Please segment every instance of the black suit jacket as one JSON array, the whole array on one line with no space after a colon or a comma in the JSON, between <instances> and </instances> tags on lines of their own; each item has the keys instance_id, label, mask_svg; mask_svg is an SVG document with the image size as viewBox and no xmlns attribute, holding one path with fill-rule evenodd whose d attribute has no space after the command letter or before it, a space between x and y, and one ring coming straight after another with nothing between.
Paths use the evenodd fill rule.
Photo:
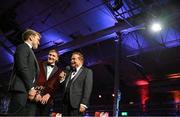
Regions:
<instances>
[{"instance_id":1,"label":"black suit jacket","mask_svg":"<svg viewBox=\"0 0 180 117\"><path fill-rule=\"evenodd\" d=\"M19 92L23 94L27 94L30 89L34 86L33 80L37 77L39 71L39 67L35 56L33 52L29 46L25 43L21 44L16 48L16 51L14 55L14 63L13 72L12 76L10 80L10 84L9 91L12 92ZM18 101L20 101L22 106L24 106L26 103L27 99L27 95L25 95Z\"/></svg>"},{"instance_id":2,"label":"black suit jacket","mask_svg":"<svg viewBox=\"0 0 180 117\"><path fill-rule=\"evenodd\" d=\"M88 106L90 97L92 91L93 83L93 74L92 70L89 69L85 67L81 67L77 74L74 77L72 83L70 87L70 103L73 108L79 108L80 104L84 104L84 105ZM70 79L71 79L71 75L70 74L66 80L66 85L64 86L67 87L67 85ZM65 89L66 92L66 88Z\"/></svg>"}]
</instances>

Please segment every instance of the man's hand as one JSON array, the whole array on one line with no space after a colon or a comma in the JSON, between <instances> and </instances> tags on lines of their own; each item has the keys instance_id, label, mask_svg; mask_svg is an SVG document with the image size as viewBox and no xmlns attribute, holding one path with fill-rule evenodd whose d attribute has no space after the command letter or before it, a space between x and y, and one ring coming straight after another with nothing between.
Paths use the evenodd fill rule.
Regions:
<instances>
[{"instance_id":1,"label":"man's hand","mask_svg":"<svg viewBox=\"0 0 180 117\"><path fill-rule=\"evenodd\" d=\"M50 97L50 94L48 94L44 95L41 99L41 104L47 104L48 101Z\"/></svg>"},{"instance_id":2,"label":"man's hand","mask_svg":"<svg viewBox=\"0 0 180 117\"><path fill-rule=\"evenodd\" d=\"M38 91L33 88L29 90L28 95L28 99L30 99L32 101L34 99L37 92Z\"/></svg>"},{"instance_id":3,"label":"man's hand","mask_svg":"<svg viewBox=\"0 0 180 117\"><path fill-rule=\"evenodd\" d=\"M81 103L80 105L79 112L83 113L84 111L85 113L86 109Z\"/></svg>"},{"instance_id":4,"label":"man's hand","mask_svg":"<svg viewBox=\"0 0 180 117\"><path fill-rule=\"evenodd\" d=\"M57 113L56 116L57 117L62 117L62 114L61 113Z\"/></svg>"},{"instance_id":5,"label":"man's hand","mask_svg":"<svg viewBox=\"0 0 180 117\"><path fill-rule=\"evenodd\" d=\"M36 94L35 99L36 102L38 102L42 100L42 96L40 94Z\"/></svg>"}]
</instances>

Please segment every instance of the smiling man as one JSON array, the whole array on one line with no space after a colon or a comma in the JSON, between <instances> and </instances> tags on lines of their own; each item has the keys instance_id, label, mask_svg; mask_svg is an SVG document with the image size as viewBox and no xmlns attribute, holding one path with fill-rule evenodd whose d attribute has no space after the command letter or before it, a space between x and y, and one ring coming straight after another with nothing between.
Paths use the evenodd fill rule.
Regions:
<instances>
[{"instance_id":1,"label":"smiling man","mask_svg":"<svg viewBox=\"0 0 180 117\"><path fill-rule=\"evenodd\" d=\"M65 75L67 76L65 80L65 91L63 101L63 116L84 116L86 111L88 107L91 94L93 85L93 74L92 70L84 66L84 57L82 53L78 52L73 52L71 58L71 67L73 68L70 73L69 75ZM63 76L62 74L62 76L60 75L62 78Z\"/></svg>"},{"instance_id":2,"label":"smiling man","mask_svg":"<svg viewBox=\"0 0 180 117\"><path fill-rule=\"evenodd\" d=\"M53 101L53 99L52 101L56 89L57 89L59 82L59 74L61 71L56 65L57 62L59 58L59 56L58 52L54 49L53 49L49 51L48 56L48 57L47 61L43 62L39 62L40 72L39 76L37 80L37 85L35 89L39 90L34 100L37 102L39 102L37 110L37 115L40 116L49 116L50 112L50 109L52 105Z\"/></svg>"}]
</instances>

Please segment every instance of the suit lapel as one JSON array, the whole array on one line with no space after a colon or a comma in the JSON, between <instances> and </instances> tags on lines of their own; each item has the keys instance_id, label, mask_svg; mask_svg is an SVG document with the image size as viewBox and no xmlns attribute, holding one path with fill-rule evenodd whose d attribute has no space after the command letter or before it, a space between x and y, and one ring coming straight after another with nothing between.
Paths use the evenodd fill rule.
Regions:
<instances>
[{"instance_id":1,"label":"suit lapel","mask_svg":"<svg viewBox=\"0 0 180 117\"><path fill-rule=\"evenodd\" d=\"M83 65L78 72L73 78L72 81L73 79L72 83L76 80L83 70L83 68L84 70ZM72 72L71 72L67 79L65 87L67 87L68 84L71 79Z\"/></svg>"},{"instance_id":2,"label":"suit lapel","mask_svg":"<svg viewBox=\"0 0 180 117\"><path fill-rule=\"evenodd\" d=\"M45 76L47 76L47 62L46 62L44 63L43 64L43 68L45 72Z\"/></svg>"},{"instance_id":3,"label":"suit lapel","mask_svg":"<svg viewBox=\"0 0 180 117\"><path fill-rule=\"evenodd\" d=\"M58 70L58 67L56 66L55 65L48 79L50 79L54 73Z\"/></svg>"},{"instance_id":4,"label":"suit lapel","mask_svg":"<svg viewBox=\"0 0 180 117\"><path fill-rule=\"evenodd\" d=\"M68 84L71 78L71 76L72 72L71 72L67 79L65 87L67 87Z\"/></svg>"},{"instance_id":5,"label":"suit lapel","mask_svg":"<svg viewBox=\"0 0 180 117\"><path fill-rule=\"evenodd\" d=\"M32 49L30 48L29 48L31 53L32 53L33 56L36 64L37 72L37 77L40 70L38 63L38 62L34 53Z\"/></svg>"},{"instance_id":6,"label":"suit lapel","mask_svg":"<svg viewBox=\"0 0 180 117\"><path fill-rule=\"evenodd\" d=\"M75 81L83 70L83 67L81 67L78 72L73 78L72 84L74 81Z\"/></svg>"}]
</instances>

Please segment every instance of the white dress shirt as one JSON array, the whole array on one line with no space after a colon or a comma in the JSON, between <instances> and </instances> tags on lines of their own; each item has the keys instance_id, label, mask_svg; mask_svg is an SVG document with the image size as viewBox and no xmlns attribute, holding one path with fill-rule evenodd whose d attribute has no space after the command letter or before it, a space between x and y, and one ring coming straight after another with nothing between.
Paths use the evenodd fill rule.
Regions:
<instances>
[{"instance_id":1,"label":"white dress shirt","mask_svg":"<svg viewBox=\"0 0 180 117\"><path fill-rule=\"evenodd\" d=\"M48 80L51 73L52 72L54 67L48 66L47 64L47 72L46 79ZM53 63L52 65L54 65Z\"/></svg>"},{"instance_id":2,"label":"white dress shirt","mask_svg":"<svg viewBox=\"0 0 180 117\"><path fill-rule=\"evenodd\" d=\"M82 66L83 65L79 66L80 67L76 68L76 71L72 72L71 75L71 79L76 75Z\"/></svg>"},{"instance_id":3,"label":"white dress shirt","mask_svg":"<svg viewBox=\"0 0 180 117\"><path fill-rule=\"evenodd\" d=\"M29 46L32 50L32 44L31 46L28 42L24 42Z\"/></svg>"}]
</instances>

